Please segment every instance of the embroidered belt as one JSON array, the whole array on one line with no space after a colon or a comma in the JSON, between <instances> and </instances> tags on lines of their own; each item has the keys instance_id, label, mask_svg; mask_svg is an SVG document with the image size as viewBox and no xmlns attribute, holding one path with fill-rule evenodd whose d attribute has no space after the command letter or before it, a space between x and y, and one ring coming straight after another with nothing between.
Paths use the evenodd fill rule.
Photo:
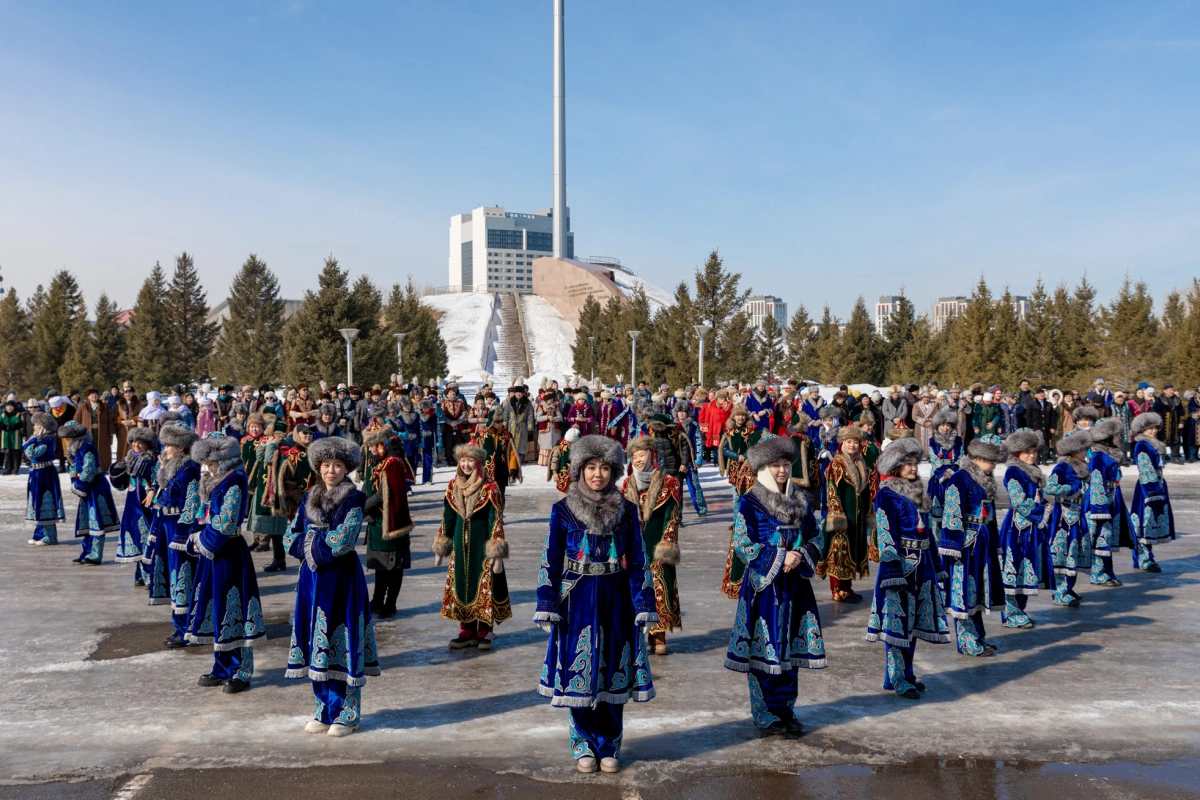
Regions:
<instances>
[{"instance_id":1,"label":"embroidered belt","mask_svg":"<svg viewBox=\"0 0 1200 800\"><path fill-rule=\"evenodd\" d=\"M47 461L45 462L31 462L30 467L31 471L41 468L48 467L53 467L53 461Z\"/></svg>"},{"instance_id":2,"label":"embroidered belt","mask_svg":"<svg viewBox=\"0 0 1200 800\"><path fill-rule=\"evenodd\" d=\"M965 521L970 524L986 524L989 517L970 515L965 516Z\"/></svg>"},{"instance_id":3,"label":"embroidered belt","mask_svg":"<svg viewBox=\"0 0 1200 800\"><path fill-rule=\"evenodd\" d=\"M924 550L929 548L930 544L929 539L911 539L902 537L900 541L902 547L909 550Z\"/></svg>"},{"instance_id":4,"label":"embroidered belt","mask_svg":"<svg viewBox=\"0 0 1200 800\"><path fill-rule=\"evenodd\" d=\"M623 571L622 566L618 563L586 563L574 560L568 559L566 563L566 567L568 571L583 575L593 575L598 576L618 573Z\"/></svg>"},{"instance_id":5,"label":"embroidered belt","mask_svg":"<svg viewBox=\"0 0 1200 800\"><path fill-rule=\"evenodd\" d=\"M1105 486L1107 490L1112 490L1119 487L1120 484L1119 481L1106 481Z\"/></svg>"},{"instance_id":6,"label":"embroidered belt","mask_svg":"<svg viewBox=\"0 0 1200 800\"><path fill-rule=\"evenodd\" d=\"M182 514L183 508L181 507L173 507L161 506L160 509L163 514L167 516L178 516Z\"/></svg>"}]
</instances>

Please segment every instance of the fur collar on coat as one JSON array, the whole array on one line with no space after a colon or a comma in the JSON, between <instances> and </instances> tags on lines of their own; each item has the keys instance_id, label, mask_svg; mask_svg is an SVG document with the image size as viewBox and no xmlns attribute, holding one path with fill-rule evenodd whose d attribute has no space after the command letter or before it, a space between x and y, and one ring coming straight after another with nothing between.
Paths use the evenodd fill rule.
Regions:
<instances>
[{"instance_id":1,"label":"fur collar on coat","mask_svg":"<svg viewBox=\"0 0 1200 800\"><path fill-rule=\"evenodd\" d=\"M1006 467L1015 467L1026 473L1029 477L1040 488L1044 488L1046 483L1046 478L1039 466L1027 464L1019 459L1015 458L1010 458L1005 463Z\"/></svg>"},{"instance_id":2,"label":"fur collar on coat","mask_svg":"<svg viewBox=\"0 0 1200 800\"><path fill-rule=\"evenodd\" d=\"M888 488L915 504L919 510L925 511L930 508L930 500L920 479L907 480L892 475L881 482L879 489Z\"/></svg>"},{"instance_id":3,"label":"fur collar on coat","mask_svg":"<svg viewBox=\"0 0 1200 800\"><path fill-rule=\"evenodd\" d=\"M320 528L328 527L330 517L346 498L350 492L356 488L350 477L345 477L343 481L331 489L326 489L324 482L318 482L308 493L305 503L305 512L309 523L314 526Z\"/></svg>"},{"instance_id":4,"label":"fur collar on coat","mask_svg":"<svg viewBox=\"0 0 1200 800\"><path fill-rule=\"evenodd\" d=\"M995 490L995 482L993 477L984 474L978 465L968 456L963 456L959 462L959 467L967 472L975 481L979 485L984 489L987 500L994 502Z\"/></svg>"},{"instance_id":5,"label":"fur collar on coat","mask_svg":"<svg viewBox=\"0 0 1200 800\"><path fill-rule=\"evenodd\" d=\"M621 520L622 510L625 499L619 491L614 478L605 489L598 493L584 487L577 481L571 482L565 501L569 509L579 522L585 526L590 535L612 535Z\"/></svg>"}]
</instances>

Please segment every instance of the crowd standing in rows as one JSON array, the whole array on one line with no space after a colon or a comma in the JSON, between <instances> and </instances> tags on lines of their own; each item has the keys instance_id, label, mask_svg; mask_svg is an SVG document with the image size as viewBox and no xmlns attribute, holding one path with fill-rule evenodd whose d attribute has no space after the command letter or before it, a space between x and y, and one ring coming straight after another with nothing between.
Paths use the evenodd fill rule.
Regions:
<instances>
[{"instance_id":1,"label":"crowd standing in rows","mask_svg":"<svg viewBox=\"0 0 1200 800\"><path fill-rule=\"evenodd\" d=\"M541 386L535 397L518 381L502 399L486 384L467 403L452 380L383 387L208 387L139 396L132 385L22 404L10 395L0 419L5 474L29 464L27 518L35 526L30 545L55 546L66 512L57 473L65 472L79 501L72 533L82 544L76 564L101 565L108 533L117 535L115 561L130 564L151 605L170 605L168 648L213 645L213 665L198 684L237 694L252 685L254 645L266 634L252 552L272 552L263 572L285 571L289 555L300 563L286 676L311 681L316 707L306 731L344 737L357 729L366 677L380 674L373 620L393 616L411 554L408 497L414 485L432 483L436 464L454 467L432 551L447 571L440 611L460 627L449 647L492 650L497 626L512 617L503 516L506 489L536 461L564 497L554 505L537 576L535 622L550 634L537 691L569 710L570 751L580 771L618 771L625 703L654 698L650 656L669 654L668 634L682 626L678 579L684 486L698 518L709 513L698 470L712 464L729 483L734 511L721 590L737 604L724 666L747 674L751 718L768 732L799 732L797 671L828 665L811 578L827 579L835 603L864 601L854 584L875 574L865 638L884 643L884 689L915 701L926 689L912 669L915 642L953 643L965 657L989 657L1000 647L984 628L984 615L998 607L1002 627L1031 628L1026 601L1045 589L1056 606L1079 607L1076 579L1083 571L1092 585L1119 588L1112 554L1130 547L1134 569L1158 572L1153 547L1176 536L1163 464L1195 460L1200 439L1200 395L1140 385L1132 393L1110 392L1101 378L1088 394L1036 388L906 386L860 394L842 387L829 399L800 382L684 388ZM1121 494L1121 466L1134 465L1138 478L1130 503ZM362 534L375 585L369 593L357 545ZM997 478L1010 499L1003 521L995 510ZM918 479L920 461L929 462L929 480ZM120 514L111 489L127 495Z\"/></svg>"}]
</instances>

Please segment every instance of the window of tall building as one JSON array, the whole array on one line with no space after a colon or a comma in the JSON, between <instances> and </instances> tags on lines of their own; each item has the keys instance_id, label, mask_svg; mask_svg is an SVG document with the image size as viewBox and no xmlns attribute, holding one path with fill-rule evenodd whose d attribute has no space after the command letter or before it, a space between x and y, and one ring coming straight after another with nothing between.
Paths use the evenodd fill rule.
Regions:
<instances>
[{"instance_id":1,"label":"window of tall building","mask_svg":"<svg viewBox=\"0 0 1200 800\"><path fill-rule=\"evenodd\" d=\"M468 241L461 244L461 253L462 285L474 285L473 267L472 258L473 260L472 242Z\"/></svg>"}]
</instances>

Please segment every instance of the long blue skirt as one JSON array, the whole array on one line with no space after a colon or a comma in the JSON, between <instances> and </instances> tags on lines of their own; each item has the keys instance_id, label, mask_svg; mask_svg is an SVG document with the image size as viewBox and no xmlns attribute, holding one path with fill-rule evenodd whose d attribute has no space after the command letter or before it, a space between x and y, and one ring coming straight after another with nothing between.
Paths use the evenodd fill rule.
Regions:
<instances>
[{"instance_id":1,"label":"long blue skirt","mask_svg":"<svg viewBox=\"0 0 1200 800\"><path fill-rule=\"evenodd\" d=\"M352 550L314 572L306 562L302 564L298 578L296 600L286 678L306 678L319 682L335 680L357 687L365 686L365 677L380 674L368 592L361 562L357 553Z\"/></svg>"},{"instance_id":2,"label":"long blue skirt","mask_svg":"<svg viewBox=\"0 0 1200 800\"><path fill-rule=\"evenodd\" d=\"M49 466L34 470L29 473L27 485L27 503L26 520L42 524L53 524L66 520L59 478L53 467Z\"/></svg>"},{"instance_id":3,"label":"long blue skirt","mask_svg":"<svg viewBox=\"0 0 1200 800\"><path fill-rule=\"evenodd\" d=\"M247 544L240 534L235 534L216 551L212 559L202 556L198 558L195 580L194 599L189 616L186 640L193 644L212 644L215 651L226 651L252 646L265 635L265 624L262 613L254 564Z\"/></svg>"}]
</instances>

